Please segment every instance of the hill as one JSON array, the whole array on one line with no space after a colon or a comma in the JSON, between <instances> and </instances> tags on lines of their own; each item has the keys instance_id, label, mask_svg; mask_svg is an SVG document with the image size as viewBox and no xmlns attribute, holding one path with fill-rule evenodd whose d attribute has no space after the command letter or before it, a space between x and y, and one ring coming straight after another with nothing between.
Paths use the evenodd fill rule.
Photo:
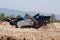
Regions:
<instances>
[{"instance_id":1,"label":"hill","mask_svg":"<svg viewBox=\"0 0 60 40\"><path fill-rule=\"evenodd\" d=\"M14 14L15 16L20 15L24 16L27 12L28 13L32 16L36 14L37 12L30 11L26 11L18 10L10 9L4 8L0 8L0 13L6 13L4 14L9 15ZM51 15L48 13L42 12L38 12L42 15ZM60 20L60 14L55 14L57 19Z\"/></svg>"},{"instance_id":2,"label":"hill","mask_svg":"<svg viewBox=\"0 0 60 40\"><path fill-rule=\"evenodd\" d=\"M32 15L37 12L31 12L19 10L10 9L4 8L0 8L0 13L6 13L4 14L9 15L14 14L15 16L18 15L22 15L22 16L27 13L29 13L31 15L32 13Z\"/></svg>"}]
</instances>

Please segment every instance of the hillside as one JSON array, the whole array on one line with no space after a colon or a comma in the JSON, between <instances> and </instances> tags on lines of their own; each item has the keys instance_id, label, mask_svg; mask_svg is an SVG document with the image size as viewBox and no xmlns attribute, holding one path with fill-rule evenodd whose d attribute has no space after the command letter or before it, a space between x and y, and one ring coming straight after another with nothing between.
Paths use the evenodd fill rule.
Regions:
<instances>
[{"instance_id":1,"label":"hillside","mask_svg":"<svg viewBox=\"0 0 60 40\"><path fill-rule=\"evenodd\" d=\"M6 13L4 14L9 15L14 14L15 16L20 15L24 16L27 12L28 13L32 16L34 16L37 12L30 11L26 11L18 10L10 9L4 8L0 8L0 13ZM38 12L42 15L51 15L48 13L42 12ZM59 19L60 21L60 14L55 14L57 19Z\"/></svg>"},{"instance_id":2,"label":"hillside","mask_svg":"<svg viewBox=\"0 0 60 40\"><path fill-rule=\"evenodd\" d=\"M14 14L15 16L18 15L22 15L22 17L25 13L29 13L31 15L32 13L32 15L36 13L37 12L32 12L26 11L18 10L10 9L4 8L0 8L0 13L6 13L4 14L9 15Z\"/></svg>"}]
</instances>

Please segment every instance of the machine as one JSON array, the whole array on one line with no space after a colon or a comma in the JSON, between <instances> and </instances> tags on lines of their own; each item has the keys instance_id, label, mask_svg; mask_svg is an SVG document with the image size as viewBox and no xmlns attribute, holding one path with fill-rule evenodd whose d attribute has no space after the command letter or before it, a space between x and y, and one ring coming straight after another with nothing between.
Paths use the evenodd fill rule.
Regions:
<instances>
[{"instance_id":1,"label":"machine","mask_svg":"<svg viewBox=\"0 0 60 40\"><path fill-rule=\"evenodd\" d=\"M27 19L28 18L14 18L8 19L10 18L5 18L4 20L9 22L11 25L15 25L17 29L18 28L36 28L37 29L44 25L46 25L51 22L50 21L51 16L45 16L37 14L36 15Z\"/></svg>"}]
</instances>

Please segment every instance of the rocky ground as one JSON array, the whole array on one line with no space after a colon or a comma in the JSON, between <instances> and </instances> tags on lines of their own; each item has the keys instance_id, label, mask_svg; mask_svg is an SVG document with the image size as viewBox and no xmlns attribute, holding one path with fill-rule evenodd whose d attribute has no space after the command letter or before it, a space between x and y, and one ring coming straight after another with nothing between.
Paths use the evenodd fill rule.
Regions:
<instances>
[{"instance_id":1,"label":"rocky ground","mask_svg":"<svg viewBox=\"0 0 60 40\"><path fill-rule=\"evenodd\" d=\"M53 23L53 25L52 24L48 24L48 26L43 26L41 28L38 29L34 29L34 28L15 28L15 26L11 26L11 25L10 26L8 22L3 22L3 23L0 23L0 40L60 40L60 23ZM52 26L53 26L53 27Z\"/></svg>"}]
</instances>

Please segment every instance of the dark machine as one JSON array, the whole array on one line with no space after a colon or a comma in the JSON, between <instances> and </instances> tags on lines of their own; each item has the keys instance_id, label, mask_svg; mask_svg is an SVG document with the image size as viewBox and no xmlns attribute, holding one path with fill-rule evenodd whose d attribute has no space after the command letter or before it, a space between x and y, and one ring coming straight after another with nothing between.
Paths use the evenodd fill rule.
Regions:
<instances>
[{"instance_id":1,"label":"dark machine","mask_svg":"<svg viewBox=\"0 0 60 40\"><path fill-rule=\"evenodd\" d=\"M50 21L51 16L45 16L37 14L35 16L28 18L30 19L22 18L14 18L8 19L10 18L5 18L4 20L9 22L11 25L15 25L17 29L18 28L36 28L37 29L44 25L46 25L51 22Z\"/></svg>"}]
</instances>

